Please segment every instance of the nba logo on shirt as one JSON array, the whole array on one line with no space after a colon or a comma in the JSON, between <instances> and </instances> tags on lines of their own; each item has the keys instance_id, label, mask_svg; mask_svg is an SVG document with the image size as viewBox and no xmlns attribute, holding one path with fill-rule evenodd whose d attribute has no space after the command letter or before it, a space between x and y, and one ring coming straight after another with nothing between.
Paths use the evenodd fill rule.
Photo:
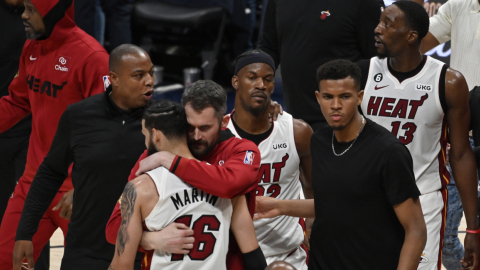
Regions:
<instances>
[{"instance_id":1,"label":"nba logo on shirt","mask_svg":"<svg viewBox=\"0 0 480 270\"><path fill-rule=\"evenodd\" d=\"M111 84L110 79L109 81L109 76L107 75L108 76L103 76L103 79L105 91L107 90L107 89Z\"/></svg>"},{"instance_id":2,"label":"nba logo on shirt","mask_svg":"<svg viewBox=\"0 0 480 270\"><path fill-rule=\"evenodd\" d=\"M248 150L247 149L246 154L244 159L244 163L248 165L252 165L253 163L254 157L254 153L252 151Z\"/></svg>"}]
</instances>

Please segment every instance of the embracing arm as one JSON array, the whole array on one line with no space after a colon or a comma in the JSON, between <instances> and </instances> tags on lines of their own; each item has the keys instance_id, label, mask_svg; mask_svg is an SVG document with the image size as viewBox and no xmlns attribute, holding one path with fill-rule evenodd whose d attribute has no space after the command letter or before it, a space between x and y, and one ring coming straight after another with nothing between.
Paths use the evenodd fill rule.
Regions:
<instances>
[{"instance_id":1,"label":"embracing arm","mask_svg":"<svg viewBox=\"0 0 480 270\"><path fill-rule=\"evenodd\" d=\"M257 240L254 226L246 202L245 196L240 196L233 199L232 198L233 210L231 221L231 230L234 235L240 249L243 254L244 262L244 268L255 270L255 269L262 270L267 266L263 252L260 248Z\"/></svg>"},{"instance_id":2,"label":"embracing arm","mask_svg":"<svg viewBox=\"0 0 480 270\"><path fill-rule=\"evenodd\" d=\"M460 195L464 211L467 225L467 229L474 230L478 229L477 210L477 188L476 165L474 156L469 143L470 115L468 99L469 95L469 90L463 75L459 72L449 68L446 73L445 89L446 101L448 109L446 115L449 128L450 146L449 159L456 184L458 190ZM480 254L479 240L478 235L467 233L465 237L465 262L472 266L476 269L479 263L478 261Z\"/></svg>"},{"instance_id":3,"label":"embracing arm","mask_svg":"<svg viewBox=\"0 0 480 270\"><path fill-rule=\"evenodd\" d=\"M419 260L426 243L427 234L426 227L421 207L419 197L414 198L410 198L403 202L393 207L397 217L405 230L405 238L400 255L399 264L397 270L413 270L417 269Z\"/></svg>"},{"instance_id":4,"label":"embracing arm","mask_svg":"<svg viewBox=\"0 0 480 270\"><path fill-rule=\"evenodd\" d=\"M141 207L141 199L137 201L137 191L134 181L127 182L127 184L122 195L121 204L122 221L118 234L114 256L111 264L107 270L133 269L136 253L139 245L143 230L142 226Z\"/></svg>"},{"instance_id":5,"label":"embracing arm","mask_svg":"<svg viewBox=\"0 0 480 270\"><path fill-rule=\"evenodd\" d=\"M249 140L241 140L230 150L224 150L230 153L223 165L215 164L209 164L206 162L199 162L193 159L183 158L164 151L152 155L140 162L140 170L136 173L138 174L160 166L164 166L177 176L187 183L213 195L230 199L240 194L245 194L256 188L256 178L260 164L261 157L257 146ZM253 164L245 164L245 158L248 150L253 153ZM211 181L203 181L208 178Z\"/></svg>"}]
</instances>

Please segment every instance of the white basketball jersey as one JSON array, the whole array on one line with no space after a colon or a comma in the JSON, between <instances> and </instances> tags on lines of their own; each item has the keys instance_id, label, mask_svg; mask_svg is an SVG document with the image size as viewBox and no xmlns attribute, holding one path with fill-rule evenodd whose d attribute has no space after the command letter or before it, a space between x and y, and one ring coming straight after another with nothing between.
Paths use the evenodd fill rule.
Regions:
<instances>
[{"instance_id":1,"label":"white basketball jersey","mask_svg":"<svg viewBox=\"0 0 480 270\"><path fill-rule=\"evenodd\" d=\"M184 269L189 270L193 269L197 270L206 269L226 269L226 257L228 249L229 239L229 234L232 212L232 207L231 200L217 197L202 191L189 185L163 167L160 167L147 173L153 180L156 186L159 196L159 200L152 211L145 219L145 224L149 231L154 231L161 230L173 222L183 223L191 228L194 232L195 243L189 254L185 255L181 254L172 254L159 250L155 250L151 264L151 270L163 269L161 270L173 269L177 270Z\"/></svg>"},{"instance_id":2,"label":"white basketball jersey","mask_svg":"<svg viewBox=\"0 0 480 270\"><path fill-rule=\"evenodd\" d=\"M274 127L269 137L260 143L258 146L261 156L261 166L259 170L258 179L257 196L268 196L283 200L294 199L299 199L301 188L299 167L300 161L296 148L294 139L293 122L292 116L284 111L283 115L278 115L278 120L273 123ZM303 243L304 237L303 227L301 227L299 218L284 216L280 216L272 219L261 219L254 222L257 237L260 246L265 256L272 256L293 250ZM229 121L228 127L236 137L240 138L231 120Z\"/></svg>"},{"instance_id":3,"label":"white basketball jersey","mask_svg":"<svg viewBox=\"0 0 480 270\"><path fill-rule=\"evenodd\" d=\"M363 100L361 106L364 115L392 132L409 150L413 159L413 164L416 182L421 194L425 194L439 190L449 182L449 176L445 166L445 152L447 141L447 126L440 100L439 87L444 81L440 82L440 76L444 63L428 56L424 66L420 72L414 76L406 79L400 83L390 72L387 63L387 59L380 59L375 57L370 60L370 66Z\"/></svg>"}]
</instances>

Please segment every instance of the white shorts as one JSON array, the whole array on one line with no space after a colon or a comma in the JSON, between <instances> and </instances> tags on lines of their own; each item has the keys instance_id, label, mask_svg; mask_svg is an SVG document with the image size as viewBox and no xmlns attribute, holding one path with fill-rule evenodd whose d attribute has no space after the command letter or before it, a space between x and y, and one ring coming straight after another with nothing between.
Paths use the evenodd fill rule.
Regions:
<instances>
[{"instance_id":1,"label":"white shorts","mask_svg":"<svg viewBox=\"0 0 480 270\"><path fill-rule=\"evenodd\" d=\"M443 243L443 239L445 227L446 211L447 189L445 188L441 190L419 196L427 229L427 242L417 269L422 270L441 270L441 254Z\"/></svg>"},{"instance_id":2,"label":"white shorts","mask_svg":"<svg viewBox=\"0 0 480 270\"><path fill-rule=\"evenodd\" d=\"M267 266L268 265L276 261L285 261L289 263L293 266L298 270L308 270L307 260L308 256L303 244L296 249L296 250L272 256L266 257Z\"/></svg>"}]
</instances>

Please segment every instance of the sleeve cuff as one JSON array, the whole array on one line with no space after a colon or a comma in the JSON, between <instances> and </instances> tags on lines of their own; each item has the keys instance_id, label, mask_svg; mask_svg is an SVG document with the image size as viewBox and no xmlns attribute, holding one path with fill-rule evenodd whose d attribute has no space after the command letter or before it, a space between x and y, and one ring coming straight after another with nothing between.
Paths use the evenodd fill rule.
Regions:
<instances>
[{"instance_id":1,"label":"sleeve cuff","mask_svg":"<svg viewBox=\"0 0 480 270\"><path fill-rule=\"evenodd\" d=\"M189 159L183 158L182 157L177 155L174 159L171 167L170 168L170 172L171 172L180 178L182 178L182 177L184 174L188 165Z\"/></svg>"}]
</instances>

